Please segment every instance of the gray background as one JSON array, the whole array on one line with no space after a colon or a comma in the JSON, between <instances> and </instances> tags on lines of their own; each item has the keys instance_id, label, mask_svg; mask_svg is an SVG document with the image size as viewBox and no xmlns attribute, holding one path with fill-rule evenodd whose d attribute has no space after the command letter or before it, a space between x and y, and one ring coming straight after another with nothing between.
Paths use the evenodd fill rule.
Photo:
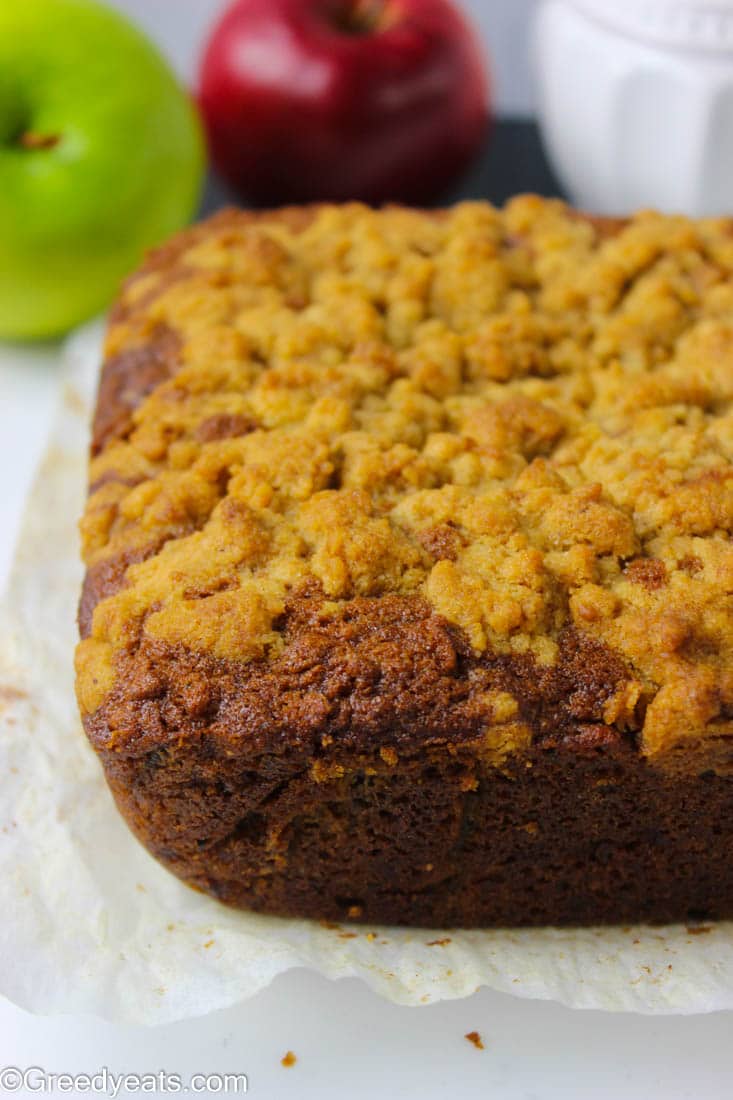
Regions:
<instances>
[{"instance_id":1,"label":"gray background","mask_svg":"<svg viewBox=\"0 0 733 1100\"><path fill-rule=\"evenodd\" d=\"M495 108L500 115L527 115L533 112L533 89L528 56L528 34L532 15L539 0L464 0L462 6L482 35L490 62ZM208 27L230 0L106 0L112 5L127 13L155 39L187 82L192 80L196 67L196 59Z\"/></svg>"}]
</instances>

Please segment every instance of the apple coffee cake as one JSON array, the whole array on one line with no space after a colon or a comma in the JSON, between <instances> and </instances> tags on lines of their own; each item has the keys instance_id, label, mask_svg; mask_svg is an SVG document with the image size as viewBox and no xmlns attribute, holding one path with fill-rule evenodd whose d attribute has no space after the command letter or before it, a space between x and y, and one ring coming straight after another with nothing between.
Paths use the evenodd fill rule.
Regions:
<instances>
[{"instance_id":1,"label":"apple coffee cake","mask_svg":"<svg viewBox=\"0 0 733 1100\"><path fill-rule=\"evenodd\" d=\"M80 608L77 689L84 724L123 816L149 851L189 884L230 904L278 914L437 926L572 924L733 917L733 229L730 222L641 213L625 222L589 218L556 201L521 195L501 210L477 201L436 213L345 204L255 214L226 210L159 248L125 286L110 319L93 433L89 500L81 526L87 571Z\"/></svg>"}]
</instances>

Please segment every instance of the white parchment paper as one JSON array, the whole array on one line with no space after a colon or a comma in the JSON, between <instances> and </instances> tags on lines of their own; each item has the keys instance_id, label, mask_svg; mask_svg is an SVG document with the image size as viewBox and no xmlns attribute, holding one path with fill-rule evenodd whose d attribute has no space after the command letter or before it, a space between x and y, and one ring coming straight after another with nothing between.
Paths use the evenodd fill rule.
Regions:
<instances>
[{"instance_id":1,"label":"white parchment paper","mask_svg":"<svg viewBox=\"0 0 733 1100\"><path fill-rule=\"evenodd\" d=\"M0 879L3 888L0 921L0 994L35 1012L93 1012L113 1020L152 1024L203 1014L252 995L288 967L307 966L331 978L357 975L379 994L395 1002L414 1005L469 995L483 985L525 997L554 999L574 1007L661 1013L689 1013L733 1008L733 922L689 930L684 927L568 930L420 931L368 926L326 927L318 923L237 913L188 889L156 863L131 836L115 810L96 760L83 735L74 703L72 666L76 603L81 580L76 525L84 495L88 417L99 361L100 328L95 325L79 332L67 346L63 366L63 398L50 444L30 497L9 587L0 614Z\"/></svg>"}]
</instances>

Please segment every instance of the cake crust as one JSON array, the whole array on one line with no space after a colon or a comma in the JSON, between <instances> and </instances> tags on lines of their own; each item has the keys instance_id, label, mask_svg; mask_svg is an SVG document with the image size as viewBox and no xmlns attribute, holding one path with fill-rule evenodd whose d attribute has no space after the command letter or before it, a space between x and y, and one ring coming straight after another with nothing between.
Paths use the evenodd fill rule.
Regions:
<instances>
[{"instance_id":1,"label":"cake crust","mask_svg":"<svg viewBox=\"0 0 733 1100\"><path fill-rule=\"evenodd\" d=\"M733 238L727 223L642 214L627 222L585 218L555 202L524 195L500 212L479 202L436 214L346 206L252 214L226 211L167 244L129 281L111 318L93 433L89 504L82 527L87 573L81 600L77 687L84 723L123 815L148 848L185 880L233 904L281 913L426 924L575 923L733 916L731 743L733 698L731 631L733 480Z\"/></svg>"}]
</instances>

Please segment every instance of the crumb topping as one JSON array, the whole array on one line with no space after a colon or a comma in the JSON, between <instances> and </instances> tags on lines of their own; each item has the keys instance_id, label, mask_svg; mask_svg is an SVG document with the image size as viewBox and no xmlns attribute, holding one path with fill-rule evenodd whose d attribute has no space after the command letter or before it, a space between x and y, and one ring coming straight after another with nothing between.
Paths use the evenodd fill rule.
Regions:
<instances>
[{"instance_id":1,"label":"crumb topping","mask_svg":"<svg viewBox=\"0 0 733 1100\"><path fill-rule=\"evenodd\" d=\"M114 684L116 658L148 637L239 662L276 659L284 647L281 620L288 595L315 581L325 596L322 615L335 617L354 598L417 595L464 634L474 652L529 654L543 667L558 661L558 637L570 625L607 645L626 660L633 676L607 705L607 723L632 727L644 699L642 749L652 755L686 740L730 734L733 703L733 548L729 539L733 514L733 232L729 223L640 213L614 233L556 202L523 195L500 210L470 202L438 214L350 205L280 216L225 212L158 251L124 290L107 336L107 362L120 365L152 348L146 395L110 427L91 465L91 492L82 526L84 557L89 570L128 560L124 586L98 603L78 658L81 708L94 711ZM510 721L516 702L508 696L491 702Z\"/></svg>"}]
</instances>

